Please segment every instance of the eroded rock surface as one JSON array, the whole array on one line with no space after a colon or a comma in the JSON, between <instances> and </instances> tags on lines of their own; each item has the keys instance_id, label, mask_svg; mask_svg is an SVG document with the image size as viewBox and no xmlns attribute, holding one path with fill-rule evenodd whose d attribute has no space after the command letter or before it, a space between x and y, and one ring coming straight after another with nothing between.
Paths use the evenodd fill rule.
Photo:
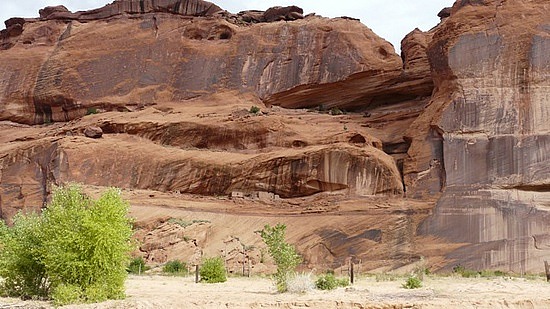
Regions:
<instances>
[{"instance_id":1,"label":"eroded rock surface","mask_svg":"<svg viewBox=\"0 0 550 309\"><path fill-rule=\"evenodd\" d=\"M472 243L451 256L476 268L502 268L520 272L539 269L544 257L548 255L548 248L542 244L550 233L548 208L550 196L550 140L547 116L549 108L550 59L545 51L550 45L550 7L546 1L506 1L458 1L454 6L450 17L439 26L428 49L436 88L430 106L415 124L424 126L422 133L413 138L410 154L419 154L410 161L408 189L416 193L433 190L433 183L441 183L445 191L436 208L434 216L421 227L423 232L446 237L453 242ZM444 169L439 172L431 172L436 161ZM520 11L522 19L514 18ZM431 139L426 139L426 131Z\"/></svg>"}]
</instances>

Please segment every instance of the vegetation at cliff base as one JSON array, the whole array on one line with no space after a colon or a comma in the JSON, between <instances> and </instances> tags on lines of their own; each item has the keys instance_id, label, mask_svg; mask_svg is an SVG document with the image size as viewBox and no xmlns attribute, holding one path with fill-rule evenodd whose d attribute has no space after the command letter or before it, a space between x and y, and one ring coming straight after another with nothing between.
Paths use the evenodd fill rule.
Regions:
<instances>
[{"instance_id":1,"label":"vegetation at cliff base","mask_svg":"<svg viewBox=\"0 0 550 309\"><path fill-rule=\"evenodd\" d=\"M285 292L289 289L287 285L288 281L295 272L296 267L302 262L301 256L296 252L295 247L289 244L285 240L286 225L282 224L278 224L273 227L265 225L263 230L260 231L260 235L267 246L269 254L273 259L277 267L277 271L274 277L277 289L280 292Z\"/></svg>"},{"instance_id":2,"label":"vegetation at cliff base","mask_svg":"<svg viewBox=\"0 0 550 309\"><path fill-rule=\"evenodd\" d=\"M0 288L1 295L19 297L26 299L53 299L56 305L85 302L97 302L109 299L119 299L124 297L124 282L127 276L127 267L130 259L132 228L131 221L127 216L129 204L121 199L119 190L113 188L106 191L99 199L95 200L85 195L77 184L54 189L50 205L40 214L19 214L14 217L13 226L9 227L4 223L0 223L0 275L3 279Z\"/></svg>"}]
</instances>

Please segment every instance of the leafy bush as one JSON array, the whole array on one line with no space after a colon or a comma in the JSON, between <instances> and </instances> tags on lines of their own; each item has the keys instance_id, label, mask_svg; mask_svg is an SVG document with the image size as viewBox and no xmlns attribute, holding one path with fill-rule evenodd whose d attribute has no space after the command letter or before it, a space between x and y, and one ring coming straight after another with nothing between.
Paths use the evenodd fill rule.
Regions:
<instances>
[{"instance_id":1,"label":"leafy bush","mask_svg":"<svg viewBox=\"0 0 550 309\"><path fill-rule=\"evenodd\" d=\"M303 294L308 292L314 289L315 285L313 281L311 273L303 273L301 274L296 274L289 279L287 283L287 288L288 292L298 294Z\"/></svg>"},{"instance_id":2,"label":"leafy bush","mask_svg":"<svg viewBox=\"0 0 550 309\"><path fill-rule=\"evenodd\" d=\"M130 263L127 268L127 272L133 274L141 274L146 271L150 269L145 263L145 260L141 257L137 257L133 259L132 259Z\"/></svg>"},{"instance_id":3,"label":"leafy bush","mask_svg":"<svg viewBox=\"0 0 550 309\"><path fill-rule=\"evenodd\" d=\"M126 268L132 246L130 241L132 233L131 222L127 216L128 204L121 199L119 191L115 189L108 190L97 200L93 200L83 194L78 186L70 185L66 187L55 189L49 207L40 215L19 215L15 217L13 227L9 228L4 225L0 226L0 245L3 249L0 254L0 274L4 279L1 288L4 294L26 298L33 297L52 297L57 305L77 302L94 302L122 298L124 294L124 282L127 275Z\"/></svg>"},{"instance_id":4,"label":"leafy bush","mask_svg":"<svg viewBox=\"0 0 550 309\"><path fill-rule=\"evenodd\" d=\"M179 275L183 274L187 272L187 266L185 262L182 262L178 260L174 260L167 262L163 267L163 272L166 273L174 275Z\"/></svg>"},{"instance_id":5,"label":"leafy bush","mask_svg":"<svg viewBox=\"0 0 550 309\"><path fill-rule=\"evenodd\" d=\"M249 113L254 114L256 114L260 112L260 108L256 106L252 106L249 111Z\"/></svg>"},{"instance_id":6,"label":"leafy bush","mask_svg":"<svg viewBox=\"0 0 550 309\"><path fill-rule=\"evenodd\" d=\"M26 298L47 298L50 285L46 272L46 268L43 261L40 257L44 248L42 234L42 222L40 217L35 214L24 215L20 213L13 218L13 227L8 228L4 222L0 220L0 256L0 276L4 279L0 285L0 290L2 295L6 296Z\"/></svg>"},{"instance_id":7,"label":"leafy bush","mask_svg":"<svg viewBox=\"0 0 550 309\"><path fill-rule=\"evenodd\" d=\"M226 272L223 259L220 257L213 258L209 258L205 259L200 269L200 273L201 281L208 283L217 283L226 282L227 280L226 276Z\"/></svg>"},{"instance_id":8,"label":"leafy bush","mask_svg":"<svg viewBox=\"0 0 550 309\"><path fill-rule=\"evenodd\" d=\"M406 281L402 286L403 288L410 289L414 289L422 287L422 280L415 276L409 276Z\"/></svg>"},{"instance_id":9,"label":"leafy bush","mask_svg":"<svg viewBox=\"0 0 550 309\"><path fill-rule=\"evenodd\" d=\"M287 282L291 275L295 272L295 268L301 263L302 259L298 254L293 246L289 244L285 241L285 235L286 225L282 224L278 224L273 227L265 225L263 230L259 231L261 236L268 248L268 252L275 262L277 266L277 272L274 277L275 279L277 290L280 292L286 292L288 289Z\"/></svg>"},{"instance_id":10,"label":"leafy bush","mask_svg":"<svg viewBox=\"0 0 550 309\"><path fill-rule=\"evenodd\" d=\"M320 276L315 283L316 288L320 290L332 290L337 288L338 287L345 287L349 285L349 280L346 278L336 278L333 273L328 273Z\"/></svg>"}]
</instances>

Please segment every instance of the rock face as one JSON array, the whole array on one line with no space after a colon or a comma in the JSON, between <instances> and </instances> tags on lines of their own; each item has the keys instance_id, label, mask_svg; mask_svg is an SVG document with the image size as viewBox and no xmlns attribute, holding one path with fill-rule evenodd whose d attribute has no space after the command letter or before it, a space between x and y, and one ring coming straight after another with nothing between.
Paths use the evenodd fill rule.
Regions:
<instances>
[{"instance_id":1,"label":"rock face","mask_svg":"<svg viewBox=\"0 0 550 309\"><path fill-rule=\"evenodd\" d=\"M228 240L237 270L242 259L240 236L247 238L249 224L262 228L266 210L275 224L280 219L298 229L292 236L310 265L345 265L348 258L372 261L366 268L399 267L425 256L434 269L448 269L459 263L469 268L539 272L544 258L550 253L550 126L547 121L550 96L550 7L546 0L460 1L440 12L441 24L428 32L415 29L403 39L401 58L393 52L392 46L354 19L305 17L298 7L277 7L264 11L226 12L206 1L160 1L118 1L96 10L72 13L62 6L44 8L37 19L13 18L7 21L0 42L0 203L1 217L9 219L20 209L39 209L47 204L51 186L75 180L89 186L118 186L128 191L147 190L147 200L132 199L135 213L142 221L161 219L143 209L154 202L159 215L178 211L180 193L202 198L228 197L188 211L185 215L203 214L215 223L200 226L194 244L182 236L186 228L163 223L143 233L143 251L150 261L162 261L181 255L191 259L200 249L219 254L211 239L222 242L234 232L242 233ZM218 216L220 212L232 214L230 225ZM251 196L261 197L257 202L246 201Z\"/></svg>"},{"instance_id":2,"label":"rock face","mask_svg":"<svg viewBox=\"0 0 550 309\"><path fill-rule=\"evenodd\" d=\"M63 6L47 7L39 11L40 17L42 19L77 20L82 22L94 20L104 19L123 14L138 14L160 12L178 14L188 16L211 16L215 13L222 11L222 9L216 5L207 1L197 0L116 0L115 1L101 8L89 11L84 11L73 13L68 10Z\"/></svg>"},{"instance_id":3,"label":"rock face","mask_svg":"<svg viewBox=\"0 0 550 309\"><path fill-rule=\"evenodd\" d=\"M508 1L504 3L497 1L456 1L450 17L439 26L428 49L428 53L436 87L430 106L415 124L423 127L422 133L413 138L410 154L419 154L409 162L410 180L406 189L417 193L434 189L433 183L441 183L445 191L438 203L433 217L423 224L420 230L424 233L442 236L454 242L470 244L453 253L451 257L460 261L469 267L486 268L500 268L521 272L539 269L543 259L549 253L550 225L548 209L550 198L550 128L546 119L549 109L550 59L545 51L550 47L550 7L546 1ZM519 10L522 20L514 19Z\"/></svg>"},{"instance_id":4,"label":"rock face","mask_svg":"<svg viewBox=\"0 0 550 309\"><path fill-rule=\"evenodd\" d=\"M49 9L42 14L48 16L45 22L27 24L23 34L3 40L5 46L14 46L0 55L0 61L10 64L0 69L2 80L0 100L10 105L0 111L0 119L8 119L29 124L71 120L85 115L89 107L97 106L112 110L127 105L143 105L182 100L208 93L226 90L254 91L262 100L288 90L306 86L332 83L344 80L353 74L366 71L369 78L390 72L394 75L400 75L401 61L392 51L392 47L359 22L342 19L330 20L314 17L289 23L265 23L244 27L234 25L221 18L210 19L185 17L180 15L157 13L140 14L138 19L121 16L108 23L98 22L81 23L80 17L73 21L58 9ZM132 11L135 1L117 1L99 10L111 12ZM327 105L345 106L350 100L344 98ZM319 92L315 105L324 104L327 99ZM269 98L269 104L287 105L275 98ZM75 13L87 16L96 13L92 11ZM13 68L25 66L23 75ZM288 14L298 10L279 8ZM126 46L122 50L111 46ZM294 106L313 105L309 104L292 104ZM365 94L354 94L357 99ZM42 39L47 41L37 46ZM103 17L103 13L93 19ZM157 12L152 9L144 12Z\"/></svg>"}]
</instances>

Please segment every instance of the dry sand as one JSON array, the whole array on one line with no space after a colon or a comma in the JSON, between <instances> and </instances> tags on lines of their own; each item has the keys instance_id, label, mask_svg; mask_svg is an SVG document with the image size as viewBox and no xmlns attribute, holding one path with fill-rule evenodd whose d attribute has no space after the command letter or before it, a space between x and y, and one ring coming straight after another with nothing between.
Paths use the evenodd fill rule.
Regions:
<instances>
[{"instance_id":1,"label":"dry sand","mask_svg":"<svg viewBox=\"0 0 550 309\"><path fill-rule=\"evenodd\" d=\"M453 277L438 277L425 279L423 288L408 290L401 287L404 279L394 281L378 282L373 277L359 278L353 286L332 291L312 291L302 295L276 292L271 280L263 278L231 278L224 284L195 284L193 277L141 276L130 276L127 282L127 299L119 301L110 301L98 304L66 306L62 308L84 309L90 308L269 308L431 308L550 308L550 284L540 278L533 279L513 278L479 278L469 279ZM52 308L51 304L44 302L24 302L20 300L3 298L0 302L0 308Z\"/></svg>"}]
</instances>

